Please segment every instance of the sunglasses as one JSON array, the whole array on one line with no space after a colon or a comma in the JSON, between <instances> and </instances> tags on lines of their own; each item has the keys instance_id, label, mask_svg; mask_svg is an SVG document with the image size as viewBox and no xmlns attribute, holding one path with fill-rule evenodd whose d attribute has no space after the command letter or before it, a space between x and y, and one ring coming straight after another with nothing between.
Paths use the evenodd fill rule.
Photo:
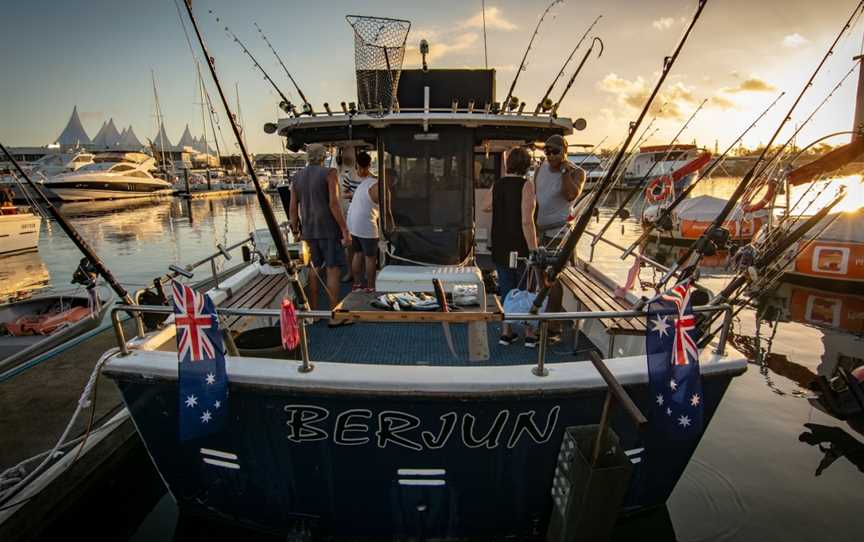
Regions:
<instances>
[{"instance_id":1,"label":"sunglasses","mask_svg":"<svg viewBox=\"0 0 864 542\"><path fill-rule=\"evenodd\" d=\"M547 156L556 156L561 154L562 153L561 149L553 148L546 148L543 153Z\"/></svg>"}]
</instances>

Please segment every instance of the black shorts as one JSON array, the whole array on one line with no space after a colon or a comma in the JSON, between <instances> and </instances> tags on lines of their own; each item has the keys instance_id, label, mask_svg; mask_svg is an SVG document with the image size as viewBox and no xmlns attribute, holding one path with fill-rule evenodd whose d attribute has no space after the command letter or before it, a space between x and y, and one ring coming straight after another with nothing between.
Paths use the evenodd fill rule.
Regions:
<instances>
[{"instance_id":1,"label":"black shorts","mask_svg":"<svg viewBox=\"0 0 864 542\"><path fill-rule=\"evenodd\" d=\"M362 252L367 257L376 257L378 249L378 238L365 238L354 236L352 236L352 244L355 252Z\"/></svg>"},{"instance_id":2,"label":"black shorts","mask_svg":"<svg viewBox=\"0 0 864 542\"><path fill-rule=\"evenodd\" d=\"M332 238L330 239L307 239L306 242L309 246L312 265L317 268L326 267L340 267L346 264L344 249L339 239Z\"/></svg>"}]
</instances>

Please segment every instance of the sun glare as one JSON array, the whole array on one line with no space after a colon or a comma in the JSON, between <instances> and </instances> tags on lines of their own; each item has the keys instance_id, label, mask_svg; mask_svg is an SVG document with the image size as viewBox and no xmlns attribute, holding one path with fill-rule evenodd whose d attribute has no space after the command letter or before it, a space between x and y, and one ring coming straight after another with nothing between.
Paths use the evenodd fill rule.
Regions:
<instances>
[{"instance_id":1,"label":"sun glare","mask_svg":"<svg viewBox=\"0 0 864 542\"><path fill-rule=\"evenodd\" d=\"M843 198L831 212L852 212L864 207L864 180L860 174L853 174L816 182L811 189L808 185L793 187L790 196L790 202L793 206L792 213L810 215L814 214L833 200L839 188L844 186L846 194Z\"/></svg>"}]
</instances>

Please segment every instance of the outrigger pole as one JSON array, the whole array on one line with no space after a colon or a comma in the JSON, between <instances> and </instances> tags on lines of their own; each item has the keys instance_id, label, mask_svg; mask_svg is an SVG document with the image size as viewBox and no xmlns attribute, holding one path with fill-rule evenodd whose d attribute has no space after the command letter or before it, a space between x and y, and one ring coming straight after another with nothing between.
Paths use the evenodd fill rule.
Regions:
<instances>
[{"instance_id":1,"label":"outrigger pole","mask_svg":"<svg viewBox=\"0 0 864 542\"><path fill-rule=\"evenodd\" d=\"M591 45L584 55L579 65L572 75L558 100L553 106L551 114L553 117L557 115L557 112L564 98L571 88L576 78L579 74L593 50L595 43L600 43L600 49L598 55L598 59L602 56L604 49L603 41L598 37L593 37Z\"/></svg>"},{"instance_id":2,"label":"outrigger pole","mask_svg":"<svg viewBox=\"0 0 864 542\"><path fill-rule=\"evenodd\" d=\"M243 52L247 55L257 69L261 72L264 77L282 99L280 106L286 113L290 113L291 102L261 65L244 44L230 29L227 25L223 28L241 48Z\"/></svg>"},{"instance_id":3,"label":"outrigger pole","mask_svg":"<svg viewBox=\"0 0 864 542\"><path fill-rule=\"evenodd\" d=\"M290 80L298 94L303 101L304 112L307 112L314 117L314 111L311 104L306 97L283 62L279 54L275 50L269 40L258 25L257 23L253 23L257 30L276 58Z\"/></svg>"},{"instance_id":4,"label":"outrigger pole","mask_svg":"<svg viewBox=\"0 0 864 542\"><path fill-rule=\"evenodd\" d=\"M543 97L538 104L535 110L535 115L539 113L541 109L546 110L551 109L554 104L547 101L555 85L564 72L575 54L586 38L589 33L598 22L602 15L599 15L585 31L577 44L572 50L554 79L549 86Z\"/></svg>"},{"instance_id":5,"label":"outrigger pole","mask_svg":"<svg viewBox=\"0 0 864 542\"><path fill-rule=\"evenodd\" d=\"M257 197L269 231L276 247L279 259L283 264L292 286L296 298L305 310L309 310L308 300L298 278L296 266L289 253L277 220L270 203L263 191L245 144L215 69L214 60L210 55L193 13L191 4L191 0L184 0L184 4L195 32L203 54L207 61L208 66L231 126L244 161L254 185Z\"/></svg>"},{"instance_id":6,"label":"outrigger pole","mask_svg":"<svg viewBox=\"0 0 864 542\"><path fill-rule=\"evenodd\" d=\"M535 39L539 32L540 27L551 9L556 5L563 2L565 0L552 0L543 13L535 28L531 38L512 82L505 99L502 103L501 112L518 107L518 102L515 107L510 107L511 99L517 82L521 73L525 68L525 64L528 55L533 45Z\"/></svg>"},{"instance_id":7,"label":"outrigger pole","mask_svg":"<svg viewBox=\"0 0 864 542\"><path fill-rule=\"evenodd\" d=\"M699 18L708 0L698 0L698 7L689 25L672 55L664 58L662 71L659 79L643 107L636 121L632 122L628 128L628 134L608 171L601 181L599 189L592 192L592 197L584 211L580 214L573 229L568 233L562 247L556 257L547 265L542 289L538 293L531 307L531 314L537 314L548 296L551 288L557 280L560 273L570 259L576 245L585 231L592 216L592 211L609 185L635 134L679 55L691 32ZM542 265L548 262L538 262Z\"/></svg>"},{"instance_id":8,"label":"outrigger pole","mask_svg":"<svg viewBox=\"0 0 864 542\"><path fill-rule=\"evenodd\" d=\"M633 198L637 194L641 191L653 172L659 162L655 161L648 170L626 196L623 201L597 234L591 244L593 250L593 248L619 215L623 217L622 213ZM686 129L708 100L704 99L697 108L680 128L672 140L664 157L664 161L671 153L675 144Z\"/></svg>"},{"instance_id":9,"label":"outrigger pole","mask_svg":"<svg viewBox=\"0 0 864 542\"><path fill-rule=\"evenodd\" d=\"M727 156L743 138L774 106L786 93L782 92L748 127L731 143L717 159L700 173L699 177L692 182L688 187L679 194L676 197L669 206L663 209L661 213L655 221L648 223L643 223L643 231L639 238L630 245L624 252L621 259L625 258L651 234L654 229L656 224L661 224L670 216L672 212L693 190L698 183L703 179L711 175L724 160Z\"/></svg>"},{"instance_id":10,"label":"outrigger pole","mask_svg":"<svg viewBox=\"0 0 864 542\"><path fill-rule=\"evenodd\" d=\"M864 0L861 0L856 6L852 13L819 63L769 141L756 161L744 176L726 203L724 207L711 224L694 243L689 246L685 252L661 279L657 286L658 290L680 269L689 262L694 253L698 253L697 257L684 271L682 278L689 276L698 268L698 263L712 239L718 240L725 245L725 236L722 231L722 225L748 187L749 183L754 177L757 169L763 160L782 129L791 118L792 114L822 68L843 35L851 26L852 21L861 10L864 5ZM780 155L781 150L768 161L772 162ZM763 168L760 173L764 172L768 168Z\"/></svg>"},{"instance_id":11,"label":"outrigger pole","mask_svg":"<svg viewBox=\"0 0 864 542\"><path fill-rule=\"evenodd\" d=\"M86 241L51 202L40 186L34 182L30 177L21 167L18 162L9 152L5 146L0 143L0 149L6 157L13 165L21 177L25 179L32 189L38 194L48 211L95 269L123 301L126 305L134 305L135 303L130 295L126 290L117 280Z\"/></svg>"}]
</instances>

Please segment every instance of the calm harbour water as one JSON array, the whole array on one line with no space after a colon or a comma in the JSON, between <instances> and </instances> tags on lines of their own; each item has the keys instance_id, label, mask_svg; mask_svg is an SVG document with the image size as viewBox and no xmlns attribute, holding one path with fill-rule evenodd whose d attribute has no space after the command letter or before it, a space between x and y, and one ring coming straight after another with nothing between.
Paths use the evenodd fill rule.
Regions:
<instances>
[{"instance_id":1,"label":"calm harbour water","mask_svg":"<svg viewBox=\"0 0 864 542\"><path fill-rule=\"evenodd\" d=\"M832 366L838 355L864 357L864 338L847 330L863 331L864 311L864 298L783 286L780 300L793 320L778 323L770 352L763 363L752 362L746 374L734 380L666 509L623 522L615 537L622 540L648 539L694 541L721 540L861 540L864 523L864 436L846 423L823 413L809 402L808 379ZM253 195L187 202L175 198L152 202L76 204L62 208L126 287L139 288L174 263L187 263L213 253L217 243L230 244L265 224ZM99 512L115 516L102 537L119 540L209 540L240 536L245 539L258 539L257 535L232 533L220 527L182 519L146 456L140 453L139 462L128 466L130 479L110 481L105 489L106 507ZM0 260L0 282L3 295L27 288L26 282L65 290L80 256L58 226L43 227L39 253ZM850 316L842 321L820 320L794 304L808 295L836 301ZM623 282L630 262L622 262L615 251L599 243L593 262ZM734 344L751 344L757 329L753 312L744 311L734 325ZM633 219L610 228L611 237L624 244L638 236L638 225ZM731 190L731 180L720 179L700 187L700 192L725 197ZM713 268L706 284L713 289L724 283L723 269ZM811 430L826 438L819 446L805 443L798 438ZM601 214L601 224L612 212L611 201ZM273 198L278 216L285 218L277 197ZM775 331L762 324L763 339ZM68 526L58 525L51 532L63 532ZM587 243L582 243L580 254L587 254Z\"/></svg>"}]
</instances>

